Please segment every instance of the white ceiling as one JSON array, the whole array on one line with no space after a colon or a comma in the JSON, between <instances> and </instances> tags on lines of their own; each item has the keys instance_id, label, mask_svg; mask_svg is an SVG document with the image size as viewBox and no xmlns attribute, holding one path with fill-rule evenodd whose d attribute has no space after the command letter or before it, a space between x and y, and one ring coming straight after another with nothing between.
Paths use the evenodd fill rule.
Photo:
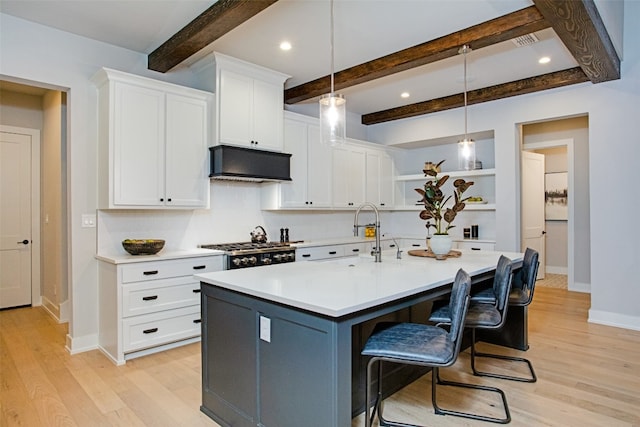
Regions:
<instances>
[{"instance_id":1,"label":"white ceiling","mask_svg":"<svg viewBox=\"0 0 640 427\"><path fill-rule=\"evenodd\" d=\"M404 49L532 5L532 0L335 0L335 15L334 50L336 71ZM214 50L291 75L286 84L287 88L330 74L330 0L280 0L184 62L179 67L190 66ZM1 0L0 12L147 54L154 50L211 5L214 1L183 0ZM435 63L343 90L349 111L364 114L462 92L464 87L462 56ZM548 29L535 34L541 41L528 47L516 47L512 42L505 42L468 53L468 90L475 89L578 66L576 62L552 30ZM282 40L289 40L294 47L288 52L281 51L278 46ZM537 61L542 56L550 56L551 62L541 66ZM399 95L403 90L411 93L410 99L401 99Z\"/></svg>"}]
</instances>

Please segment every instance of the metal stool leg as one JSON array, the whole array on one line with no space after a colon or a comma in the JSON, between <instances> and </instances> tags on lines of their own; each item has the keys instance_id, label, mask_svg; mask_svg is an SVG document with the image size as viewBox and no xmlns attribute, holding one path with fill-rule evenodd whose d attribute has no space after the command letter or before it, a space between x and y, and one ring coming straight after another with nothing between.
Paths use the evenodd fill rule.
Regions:
<instances>
[{"instance_id":1,"label":"metal stool leg","mask_svg":"<svg viewBox=\"0 0 640 427\"><path fill-rule=\"evenodd\" d=\"M501 355L488 353L478 352L475 349L475 328L472 332L471 355L471 367L474 375L479 376L489 377L515 381L533 383L537 381L537 377L530 361L524 358L518 357ZM525 377L513 376L482 371L477 370L475 366L475 357L491 358L516 362L526 363L530 372L530 377Z\"/></svg>"}]
</instances>

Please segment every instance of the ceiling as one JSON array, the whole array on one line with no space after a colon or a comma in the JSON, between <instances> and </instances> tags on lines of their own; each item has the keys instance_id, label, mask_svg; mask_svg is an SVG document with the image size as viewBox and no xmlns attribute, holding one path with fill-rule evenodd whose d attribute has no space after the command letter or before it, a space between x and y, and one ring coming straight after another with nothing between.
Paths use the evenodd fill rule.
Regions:
<instances>
[{"instance_id":1,"label":"ceiling","mask_svg":"<svg viewBox=\"0 0 640 427\"><path fill-rule=\"evenodd\" d=\"M464 29L483 22L532 6L533 0L334 0L334 51L336 72ZM331 73L330 29L330 4L328 0L279 0L186 59L173 69L192 65L214 50L291 75L284 88L291 88L327 75ZM69 32L143 53L150 54L215 2L195 0L1 0L0 12ZM451 54L448 58L340 90L347 97L347 111L362 115L464 92L463 56ZM468 55L468 91L576 67L578 63L551 27L535 32L538 42L524 47L506 41L471 51ZM285 52L278 48L284 39L292 43L292 49ZM537 60L543 56L551 58L549 63L539 64ZM409 92L409 98L400 98L401 92ZM317 97L301 102L316 103Z\"/></svg>"}]
</instances>

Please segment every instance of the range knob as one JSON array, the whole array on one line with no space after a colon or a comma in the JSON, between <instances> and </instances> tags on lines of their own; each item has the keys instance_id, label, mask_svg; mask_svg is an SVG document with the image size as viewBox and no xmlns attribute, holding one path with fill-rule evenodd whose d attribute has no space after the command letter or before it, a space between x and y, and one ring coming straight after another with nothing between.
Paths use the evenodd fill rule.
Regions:
<instances>
[{"instance_id":1,"label":"range knob","mask_svg":"<svg viewBox=\"0 0 640 427\"><path fill-rule=\"evenodd\" d=\"M272 259L270 258L266 258L266 257L262 260L263 264L268 265L272 263Z\"/></svg>"},{"instance_id":2,"label":"range knob","mask_svg":"<svg viewBox=\"0 0 640 427\"><path fill-rule=\"evenodd\" d=\"M287 255L287 256L290 261L295 261L295 254L296 253L292 252Z\"/></svg>"},{"instance_id":3,"label":"range knob","mask_svg":"<svg viewBox=\"0 0 640 427\"><path fill-rule=\"evenodd\" d=\"M278 254L274 254L276 255L273 255L273 260L276 262L281 262L282 260L282 255Z\"/></svg>"},{"instance_id":4,"label":"range knob","mask_svg":"<svg viewBox=\"0 0 640 427\"><path fill-rule=\"evenodd\" d=\"M255 256L251 256L248 260L248 264L253 265L251 266L255 266L257 263L257 258Z\"/></svg>"},{"instance_id":5,"label":"range knob","mask_svg":"<svg viewBox=\"0 0 640 427\"><path fill-rule=\"evenodd\" d=\"M233 257L232 262L235 266L240 266L241 264L241 259L239 258L234 258Z\"/></svg>"},{"instance_id":6,"label":"range knob","mask_svg":"<svg viewBox=\"0 0 640 427\"><path fill-rule=\"evenodd\" d=\"M248 265L249 261L247 257L243 257L241 260L241 265L246 266Z\"/></svg>"}]
</instances>

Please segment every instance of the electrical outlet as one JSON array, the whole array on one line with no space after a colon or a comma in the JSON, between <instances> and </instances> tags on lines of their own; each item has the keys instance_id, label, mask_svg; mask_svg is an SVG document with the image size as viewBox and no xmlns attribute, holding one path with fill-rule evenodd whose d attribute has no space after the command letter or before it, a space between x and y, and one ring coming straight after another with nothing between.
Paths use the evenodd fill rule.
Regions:
<instances>
[{"instance_id":1,"label":"electrical outlet","mask_svg":"<svg viewBox=\"0 0 640 427\"><path fill-rule=\"evenodd\" d=\"M82 214L82 222L81 226L84 228L92 228L96 227L96 215L94 214Z\"/></svg>"},{"instance_id":2,"label":"electrical outlet","mask_svg":"<svg viewBox=\"0 0 640 427\"><path fill-rule=\"evenodd\" d=\"M271 341L271 321L268 317L260 316L260 339L264 341L269 342Z\"/></svg>"}]
</instances>

